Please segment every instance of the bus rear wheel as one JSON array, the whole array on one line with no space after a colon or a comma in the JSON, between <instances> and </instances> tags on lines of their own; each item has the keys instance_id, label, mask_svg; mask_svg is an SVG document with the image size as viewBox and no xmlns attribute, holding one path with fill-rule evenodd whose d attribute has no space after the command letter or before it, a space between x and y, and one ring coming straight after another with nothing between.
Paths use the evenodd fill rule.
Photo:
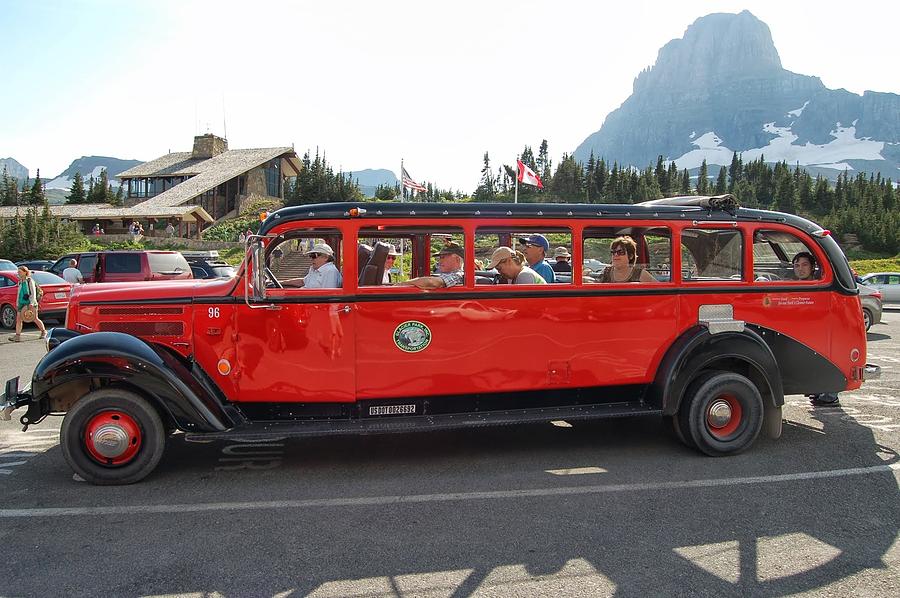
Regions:
<instances>
[{"instance_id":1,"label":"bus rear wheel","mask_svg":"<svg viewBox=\"0 0 900 598\"><path fill-rule=\"evenodd\" d=\"M751 446L759 434L763 424L764 407L761 395L753 382L740 374L722 371L712 371L702 374L689 385L678 415L678 425L683 435L700 451L711 456L720 456L740 453Z\"/></svg>"},{"instance_id":2,"label":"bus rear wheel","mask_svg":"<svg viewBox=\"0 0 900 598\"><path fill-rule=\"evenodd\" d=\"M140 481L153 471L161 458L165 444L165 428L156 410L144 398L125 390L109 388L91 392L75 403L65 416L60 431L60 443L64 457L72 469L85 480L95 485L124 485Z\"/></svg>"}]
</instances>

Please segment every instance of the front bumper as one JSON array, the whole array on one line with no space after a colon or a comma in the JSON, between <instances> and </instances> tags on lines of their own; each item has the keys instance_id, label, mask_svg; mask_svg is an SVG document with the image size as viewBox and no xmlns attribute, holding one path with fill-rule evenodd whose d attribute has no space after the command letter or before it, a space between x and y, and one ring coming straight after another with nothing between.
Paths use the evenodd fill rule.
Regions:
<instances>
[{"instance_id":1,"label":"front bumper","mask_svg":"<svg viewBox=\"0 0 900 598\"><path fill-rule=\"evenodd\" d=\"M9 421L13 410L31 403L33 397L30 389L30 385L21 390L19 388L19 378L18 376L6 381L4 393L0 395L0 421Z\"/></svg>"}]
</instances>

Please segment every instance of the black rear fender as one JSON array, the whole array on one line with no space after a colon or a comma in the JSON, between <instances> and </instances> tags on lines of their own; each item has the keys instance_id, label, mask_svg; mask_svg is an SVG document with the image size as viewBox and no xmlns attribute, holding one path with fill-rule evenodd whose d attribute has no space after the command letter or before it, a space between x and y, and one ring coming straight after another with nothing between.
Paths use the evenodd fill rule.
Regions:
<instances>
[{"instance_id":1,"label":"black rear fender","mask_svg":"<svg viewBox=\"0 0 900 598\"><path fill-rule=\"evenodd\" d=\"M746 328L740 332L723 332L712 335L705 326L698 325L685 332L666 352L647 395L649 404L662 410L665 415L673 415L677 413L687 386L701 371L715 369L739 373L750 379L758 388L766 404L776 408L784 404L784 395L778 363L765 340L754 331Z\"/></svg>"},{"instance_id":2,"label":"black rear fender","mask_svg":"<svg viewBox=\"0 0 900 598\"><path fill-rule=\"evenodd\" d=\"M37 365L32 380L33 403L29 410L29 417L68 406L95 387L115 386L134 390L152 402L164 417L181 430L208 432L225 430L235 425L223 406L225 401L219 390L198 368L190 366L163 348L148 343L137 337L117 332L97 332L68 338L50 351Z\"/></svg>"}]
</instances>

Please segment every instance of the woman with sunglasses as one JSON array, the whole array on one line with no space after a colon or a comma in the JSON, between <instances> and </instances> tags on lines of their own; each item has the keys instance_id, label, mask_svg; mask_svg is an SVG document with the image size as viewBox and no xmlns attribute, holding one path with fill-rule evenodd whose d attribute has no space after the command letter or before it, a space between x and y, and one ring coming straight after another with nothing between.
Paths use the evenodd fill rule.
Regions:
<instances>
[{"instance_id":1,"label":"woman with sunglasses","mask_svg":"<svg viewBox=\"0 0 900 598\"><path fill-rule=\"evenodd\" d=\"M610 283L641 282L656 282L655 278L646 270L637 266L637 246L634 240L629 236L620 236L613 241L610 249L612 265L604 269L599 282Z\"/></svg>"}]
</instances>

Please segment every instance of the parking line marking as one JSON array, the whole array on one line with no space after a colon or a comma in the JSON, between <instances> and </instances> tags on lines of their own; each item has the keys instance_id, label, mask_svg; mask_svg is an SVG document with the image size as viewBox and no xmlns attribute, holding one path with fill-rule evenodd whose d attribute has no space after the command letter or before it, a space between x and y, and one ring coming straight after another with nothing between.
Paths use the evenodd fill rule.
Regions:
<instances>
[{"instance_id":1,"label":"parking line marking","mask_svg":"<svg viewBox=\"0 0 900 598\"><path fill-rule=\"evenodd\" d=\"M580 468L573 468L549 470L544 470L548 473L555 475L579 475L592 474L607 473L606 469L599 467L582 467Z\"/></svg>"},{"instance_id":2,"label":"parking line marking","mask_svg":"<svg viewBox=\"0 0 900 598\"><path fill-rule=\"evenodd\" d=\"M752 477L707 479L669 482L600 485L509 490L413 495L375 496L371 497L238 502L168 504L152 505L1 509L0 518L25 518L191 513L225 511L244 511L278 509L295 509L397 505L478 500L498 500L628 492L637 492L765 484L867 475L900 471L900 462L886 465Z\"/></svg>"}]
</instances>

